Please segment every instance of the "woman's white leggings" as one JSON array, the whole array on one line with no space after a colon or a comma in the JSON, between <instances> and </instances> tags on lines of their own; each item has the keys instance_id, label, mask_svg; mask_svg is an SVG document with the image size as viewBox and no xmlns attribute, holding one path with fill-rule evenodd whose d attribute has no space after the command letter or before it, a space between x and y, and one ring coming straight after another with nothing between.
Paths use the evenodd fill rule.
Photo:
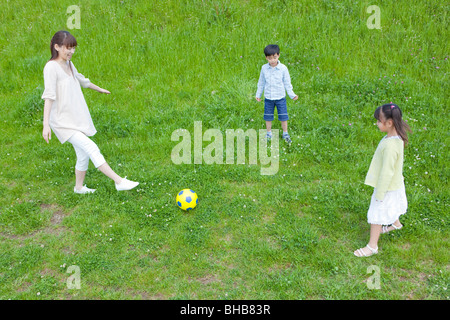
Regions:
<instances>
[{"instance_id":1,"label":"woman's white leggings","mask_svg":"<svg viewBox=\"0 0 450 320\"><path fill-rule=\"evenodd\" d=\"M79 171L87 171L89 163L90 158L96 168L97 168L106 162L97 145L83 133L77 132L71 136L68 140L74 147L77 156L77 160L75 168Z\"/></svg>"}]
</instances>

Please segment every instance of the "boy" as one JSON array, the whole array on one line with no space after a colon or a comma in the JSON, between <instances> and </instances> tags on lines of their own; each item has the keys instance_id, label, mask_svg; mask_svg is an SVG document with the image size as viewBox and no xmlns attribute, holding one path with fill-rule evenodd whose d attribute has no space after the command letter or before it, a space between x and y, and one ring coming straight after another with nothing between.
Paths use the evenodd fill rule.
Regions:
<instances>
[{"instance_id":1,"label":"boy","mask_svg":"<svg viewBox=\"0 0 450 320\"><path fill-rule=\"evenodd\" d=\"M286 95L286 91L291 99L297 100L298 96L293 92L289 73L287 68L285 65L278 61L280 54L280 50L278 45L267 45L264 50L265 56L268 63L262 66L260 76L257 87L256 100L260 103L263 90L265 98L264 105L264 120L266 121L267 137L268 140L272 138L271 126L274 119L274 108L277 107L278 119L280 120L283 133L282 137L287 143L291 143L291 140L287 130L287 121L289 118L287 112Z\"/></svg>"}]
</instances>

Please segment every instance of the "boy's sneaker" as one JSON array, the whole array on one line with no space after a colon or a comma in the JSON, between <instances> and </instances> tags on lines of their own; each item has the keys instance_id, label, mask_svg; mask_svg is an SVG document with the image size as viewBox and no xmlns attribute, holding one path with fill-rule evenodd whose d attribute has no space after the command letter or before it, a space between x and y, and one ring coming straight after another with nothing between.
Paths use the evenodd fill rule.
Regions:
<instances>
[{"instance_id":1,"label":"boy's sneaker","mask_svg":"<svg viewBox=\"0 0 450 320\"><path fill-rule=\"evenodd\" d=\"M77 190L75 186L74 188L74 192L78 194L82 194L93 193L97 190L95 189L91 189L86 187L86 185L85 185L79 190Z\"/></svg>"},{"instance_id":2,"label":"boy's sneaker","mask_svg":"<svg viewBox=\"0 0 450 320\"><path fill-rule=\"evenodd\" d=\"M282 135L283 141L284 139L287 143L291 143L292 141L288 133L283 133L283 137Z\"/></svg>"},{"instance_id":3,"label":"boy's sneaker","mask_svg":"<svg viewBox=\"0 0 450 320\"><path fill-rule=\"evenodd\" d=\"M272 132L267 132L266 137L266 138L268 141L272 139Z\"/></svg>"},{"instance_id":4,"label":"boy's sneaker","mask_svg":"<svg viewBox=\"0 0 450 320\"><path fill-rule=\"evenodd\" d=\"M131 181L127 179L125 178L127 177L123 178L120 184L115 184L116 190L119 191L130 190L134 188L138 185L139 185L139 182L137 182Z\"/></svg>"}]
</instances>

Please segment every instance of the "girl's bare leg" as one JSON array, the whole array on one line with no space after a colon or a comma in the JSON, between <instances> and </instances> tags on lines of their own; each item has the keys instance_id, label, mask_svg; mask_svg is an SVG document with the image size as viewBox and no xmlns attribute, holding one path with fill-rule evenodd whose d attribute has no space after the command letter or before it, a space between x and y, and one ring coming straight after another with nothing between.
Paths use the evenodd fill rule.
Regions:
<instances>
[{"instance_id":1,"label":"girl's bare leg","mask_svg":"<svg viewBox=\"0 0 450 320\"><path fill-rule=\"evenodd\" d=\"M382 225L371 224L370 227L370 238L369 243L368 243L371 248L377 248L377 244L381 233Z\"/></svg>"},{"instance_id":2,"label":"girl's bare leg","mask_svg":"<svg viewBox=\"0 0 450 320\"><path fill-rule=\"evenodd\" d=\"M373 249L377 249L378 247L378 240L381 233L382 227L382 225L370 224L370 237L368 245L369 246ZM356 251L361 250L368 256L372 254L372 252L366 245L366 247L359 249L354 252L355 255L360 256L360 255L361 254Z\"/></svg>"}]
</instances>

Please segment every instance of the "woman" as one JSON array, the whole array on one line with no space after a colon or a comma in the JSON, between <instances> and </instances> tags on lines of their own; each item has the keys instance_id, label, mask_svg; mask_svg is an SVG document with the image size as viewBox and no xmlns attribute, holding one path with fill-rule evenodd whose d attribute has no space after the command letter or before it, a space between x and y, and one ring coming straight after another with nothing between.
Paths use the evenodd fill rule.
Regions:
<instances>
[{"instance_id":1,"label":"woman","mask_svg":"<svg viewBox=\"0 0 450 320\"><path fill-rule=\"evenodd\" d=\"M121 177L114 172L105 160L98 147L89 137L94 135L96 131L81 89L81 86L95 90L102 93L111 94L108 90L103 89L92 83L77 71L71 60L77 45L76 39L68 31L57 31L52 39L50 47L51 53L51 58L44 67L44 75L45 89L42 97L45 101L43 123L43 137L48 144L51 137L51 131L53 131L61 143L70 142L74 147L77 158L75 169L76 183L73 192L82 194L93 193L96 189L91 189L83 185L90 158L99 170L114 181L117 191L134 189L139 183Z\"/></svg>"}]
</instances>

